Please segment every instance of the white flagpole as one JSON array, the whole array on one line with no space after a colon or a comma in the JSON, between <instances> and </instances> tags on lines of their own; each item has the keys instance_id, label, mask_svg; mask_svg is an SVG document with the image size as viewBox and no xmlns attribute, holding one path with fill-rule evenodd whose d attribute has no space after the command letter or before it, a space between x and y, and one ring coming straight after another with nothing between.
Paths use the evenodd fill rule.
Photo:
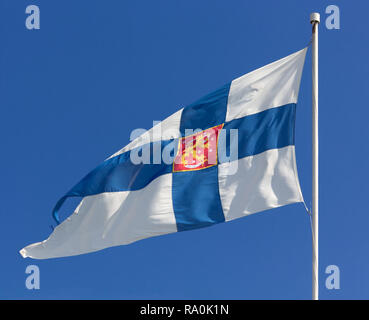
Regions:
<instances>
[{"instance_id":1,"label":"white flagpole","mask_svg":"<svg viewBox=\"0 0 369 320\"><path fill-rule=\"evenodd\" d=\"M318 300L319 287L318 276L319 265L318 262L318 201L319 194L318 193L319 189L318 176L318 26L320 22L320 17L319 13L312 13L310 16L310 21L312 25L312 230L313 237L312 250L312 300Z\"/></svg>"}]
</instances>

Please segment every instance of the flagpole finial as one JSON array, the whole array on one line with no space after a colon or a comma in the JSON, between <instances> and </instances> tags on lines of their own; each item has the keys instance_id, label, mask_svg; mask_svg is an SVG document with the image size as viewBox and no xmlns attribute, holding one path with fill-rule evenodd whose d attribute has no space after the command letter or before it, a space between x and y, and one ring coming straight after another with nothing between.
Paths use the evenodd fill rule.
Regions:
<instances>
[{"instance_id":1,"label":"flagpole finial","mask_svg":"<svg viewBox=\"0 0 369 320\"><path fill-rule=\"evenodd\" d=\"M311 13L310 16L310 22L311 24L316 23L314 22L320 23L320 14L315 12L313 13Z\"/></svg>"}]
</instances>

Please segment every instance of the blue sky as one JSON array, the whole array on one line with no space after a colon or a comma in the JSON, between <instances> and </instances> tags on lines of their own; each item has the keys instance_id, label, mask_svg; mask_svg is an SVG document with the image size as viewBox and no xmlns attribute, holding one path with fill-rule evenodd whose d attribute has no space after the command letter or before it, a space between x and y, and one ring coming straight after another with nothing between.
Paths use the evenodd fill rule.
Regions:
<instances>
[{"instance_id":1,"label":"blue sky","mask_svg":"<svg viewBox=\"0 0 369 320\"><path fill-rule=\"evenodd\" d=\"M311 36L309 14L314 11L321 12L320 42L320 298L325 299L369 299L369 215L367 202L369 167L368 121L369 109L368 19L369 5L367 1L245 1L195 0L113 1L71 1L1 0L0 92L1 179L0 234L1 251L0 274L0 299L311 299L311 235L309 218L302 204L290 205L208 228L163 236L80 256L42 261L22 258L18 252L23 246L48 238L53 223L51 211L57 200L87 173L107 157L128 143L131 130L138 128L151 128L153 120L161 120L204 95L243 74L305 47ZM300 182L307 204L311 198L311 53L309 49L302 78L296 121L296 150ZM31 4L40 5L42 29L30 31L25 28L25 7ZM325 26L325 8L332 3L338 5L341 12L341 30L328 30ZM341 290L325 289L325 268L333 263L341 269ZM25 286L25 268L35 263L41 271L41 289L29 291ZM77 202L69 201L60 214L66 216L71 213Z\"/></svg>"}]
</instances>

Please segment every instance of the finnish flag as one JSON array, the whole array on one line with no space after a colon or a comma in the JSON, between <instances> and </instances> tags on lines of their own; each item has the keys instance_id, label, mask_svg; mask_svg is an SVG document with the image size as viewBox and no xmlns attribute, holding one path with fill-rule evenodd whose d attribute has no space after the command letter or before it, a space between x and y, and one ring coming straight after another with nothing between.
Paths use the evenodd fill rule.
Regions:
<instances>
[{"instance_id":1,"label":"finnish flag","mask_svg":"<svg viewBox=\"0 0 369 320\"><path fill-rule=\"evenodd\" d=\"M20 251L23 257L42 259L78 255L103 249L109 247L127 244L150 237L204 227L242 217L265 210L303 201L296 166L294 139L295 114L301 76L307 49L306 48L238 78L175 113L134 140L93 170L60 199L54 210L54 217L59 221L57 212L68 197L83 197L74 213L55 227L48 239L27 246Z\"/></svg>"}]
</instances>

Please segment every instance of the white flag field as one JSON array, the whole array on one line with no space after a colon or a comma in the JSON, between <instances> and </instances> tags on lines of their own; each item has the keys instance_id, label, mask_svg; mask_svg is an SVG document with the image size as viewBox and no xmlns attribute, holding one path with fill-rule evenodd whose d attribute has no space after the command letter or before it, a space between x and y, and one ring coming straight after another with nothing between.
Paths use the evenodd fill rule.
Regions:
<instances>
[{"instance_id":1,"label":"white flag field","mask_svg":"<svg viewBox=\"0 0 369 320\"><path fill-rule=\"evenodd\" d=\"M149 237L205 227L243 217L251 214L297 202L303 202L296 166L295 149L295 117L300 83L307 47L290 55L237 78L175 113L135 139L125 147L101 163L66 193L55 206L54 215L58 223L48 239L27 246L20 251L22 256L37 259L45 259L83 254L114 246L124 245ZM71 197L80 197L81 201L73 213L63 221L59 221L58 212L65 200Z\"/></svg>"}]
</instances>

